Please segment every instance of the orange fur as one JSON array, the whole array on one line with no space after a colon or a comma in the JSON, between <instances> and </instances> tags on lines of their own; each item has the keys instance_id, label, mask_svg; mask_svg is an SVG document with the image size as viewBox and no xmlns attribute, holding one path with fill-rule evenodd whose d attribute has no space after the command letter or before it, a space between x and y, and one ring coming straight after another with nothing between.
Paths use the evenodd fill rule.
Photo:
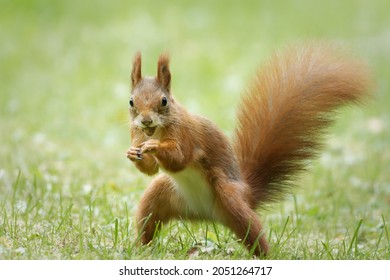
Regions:
<instances>
[{"instance_id":1,"label":"orange fur","mask_svg":"<svg viewBox=\"0 0 390 280\"><path fill-rule=\"evenodd\" d=\"M369 94L369 76L367 70L361 62L342 55L342 51L330 45L319 45L315 44L299 48L291 48L284 52L275 54L259 72L248 91L242 98L238 115L238 126L235 132L234 145L244 179L251 186L255 207L263 205L267 202L279 199L292 184L295 176L305 169L308 160L315 158L320 150L324 133L327 127L334 122L334 111L343 105L362 102Z\"/></svg>"},{"instance_id":2,"label":"orange fur","mask_svg":"<svg viewBox=\"0 0 390 280\"><path fill-rule=\"evenodd\" d=\"M164 172L155 178L142 197L136 216L142 241L145 245L150 242L159 226L171 219L200 219L217 221L232 229L248 248L253 250L256 255L266 254L269 250L262 226L255 209L281 197L296 175L305 168L306 160L314 158L319 151L324 130L332 123L334 110L343 105L363 101L368 89L368 76L364 67L358 62L340 56L331 48L315 45L291 49L284 53L278 53L260 70L248 92L242 98L238 113L238 125L232 145L219 129L209 120L189 113L173 98L170 88L171 77L168 55L161 55L158 62L157 77L141 77L141 58L138 53L133 64L132 79L132 91L130 105L132 146L128 151L127 156L141 172L152 175L160 171Z\"/></svg>"}]
</instances>

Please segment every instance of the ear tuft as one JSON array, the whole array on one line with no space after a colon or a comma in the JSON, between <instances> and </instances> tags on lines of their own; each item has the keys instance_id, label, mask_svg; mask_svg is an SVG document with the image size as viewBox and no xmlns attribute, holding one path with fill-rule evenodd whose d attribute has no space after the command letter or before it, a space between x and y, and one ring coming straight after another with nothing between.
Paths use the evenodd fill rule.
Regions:
<instances>
[{"instance_id":1,"label":"ear tuft","mask_svg":"<svg viewBox=\"0 0 390 280\"><path fill-rule=\"evenodd\" d=\"M139 82L142 78L141 69L141 53L142 52L138 51L135 56L133 62L133 67L131 75L131 81L133 90L135 87Z\"/></svg>"},{"instance_id":2,"label":"ear tuft","mask_svg":"<svg viewBox=\"0 0 390 280\"><path fill-rule=\"evenodd\" d=\"M170 75L169 64L169 55L166 53L162 53L164 54L161 54L158 60L157 75L157 81L168 91L170 91L171 73Z\"/></svg>"}]
</instances>

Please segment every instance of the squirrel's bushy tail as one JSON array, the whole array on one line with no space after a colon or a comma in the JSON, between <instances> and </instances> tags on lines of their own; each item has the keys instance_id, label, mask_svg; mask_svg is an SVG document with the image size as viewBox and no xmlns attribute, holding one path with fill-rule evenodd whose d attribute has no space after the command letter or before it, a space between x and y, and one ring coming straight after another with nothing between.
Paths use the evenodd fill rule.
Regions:
<instances>
[{"instance_id":1,"label":"squirrel's bushy tail","mask_svg":"<svg viewBox=\"0 0 390 280\"><path fill-rule=\"evenodd\" d=\"M326 129L334 120L334 111L343 105L362 102L369 94L370 79L365 66L357 60L346 58L337 48L327 45L309 44L304 46L290 48L283 52L278 52L261 68L252 84L242 98L238 113L238 124L235 132L234 147L245 180L251 188L254 207L260 206L265 202L271 202L277 200L287 190L295 176L305 169L307 161L316 157L323 141L323 135Z\"/></svg>"}]
</instances>

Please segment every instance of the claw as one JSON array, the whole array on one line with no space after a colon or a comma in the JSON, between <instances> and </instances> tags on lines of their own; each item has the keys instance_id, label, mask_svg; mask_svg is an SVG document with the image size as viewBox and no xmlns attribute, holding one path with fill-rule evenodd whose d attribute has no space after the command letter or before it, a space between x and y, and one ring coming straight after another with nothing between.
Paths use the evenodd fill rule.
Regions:
<instances>
[{"instance_id":1,"label":"claw","mask_svg":"<svg viewBox=\"0 0 390 280\"><path fill-rule=\"evenodd\" d=\"M137 158L138 160L142 160L142 156L141 149L138 149L137 152Z\"/></svg>"}]
</instances>

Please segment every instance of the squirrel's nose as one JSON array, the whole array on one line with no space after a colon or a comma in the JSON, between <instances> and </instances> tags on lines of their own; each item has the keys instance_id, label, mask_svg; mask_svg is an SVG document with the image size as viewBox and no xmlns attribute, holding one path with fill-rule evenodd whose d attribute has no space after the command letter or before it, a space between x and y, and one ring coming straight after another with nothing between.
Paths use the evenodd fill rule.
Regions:
<instances>
[{"instance_id":1,"label":"squirrel's nose","mask_svg":"<svg viewBox=\"0 0 390 280\"><path fill-rule=\"evenodd\" d=\"M149 118L143 118L141 122L144 126L149 127L152 123L153 122L151 118L147 117Z\"/></svg>"}]
</instances>

